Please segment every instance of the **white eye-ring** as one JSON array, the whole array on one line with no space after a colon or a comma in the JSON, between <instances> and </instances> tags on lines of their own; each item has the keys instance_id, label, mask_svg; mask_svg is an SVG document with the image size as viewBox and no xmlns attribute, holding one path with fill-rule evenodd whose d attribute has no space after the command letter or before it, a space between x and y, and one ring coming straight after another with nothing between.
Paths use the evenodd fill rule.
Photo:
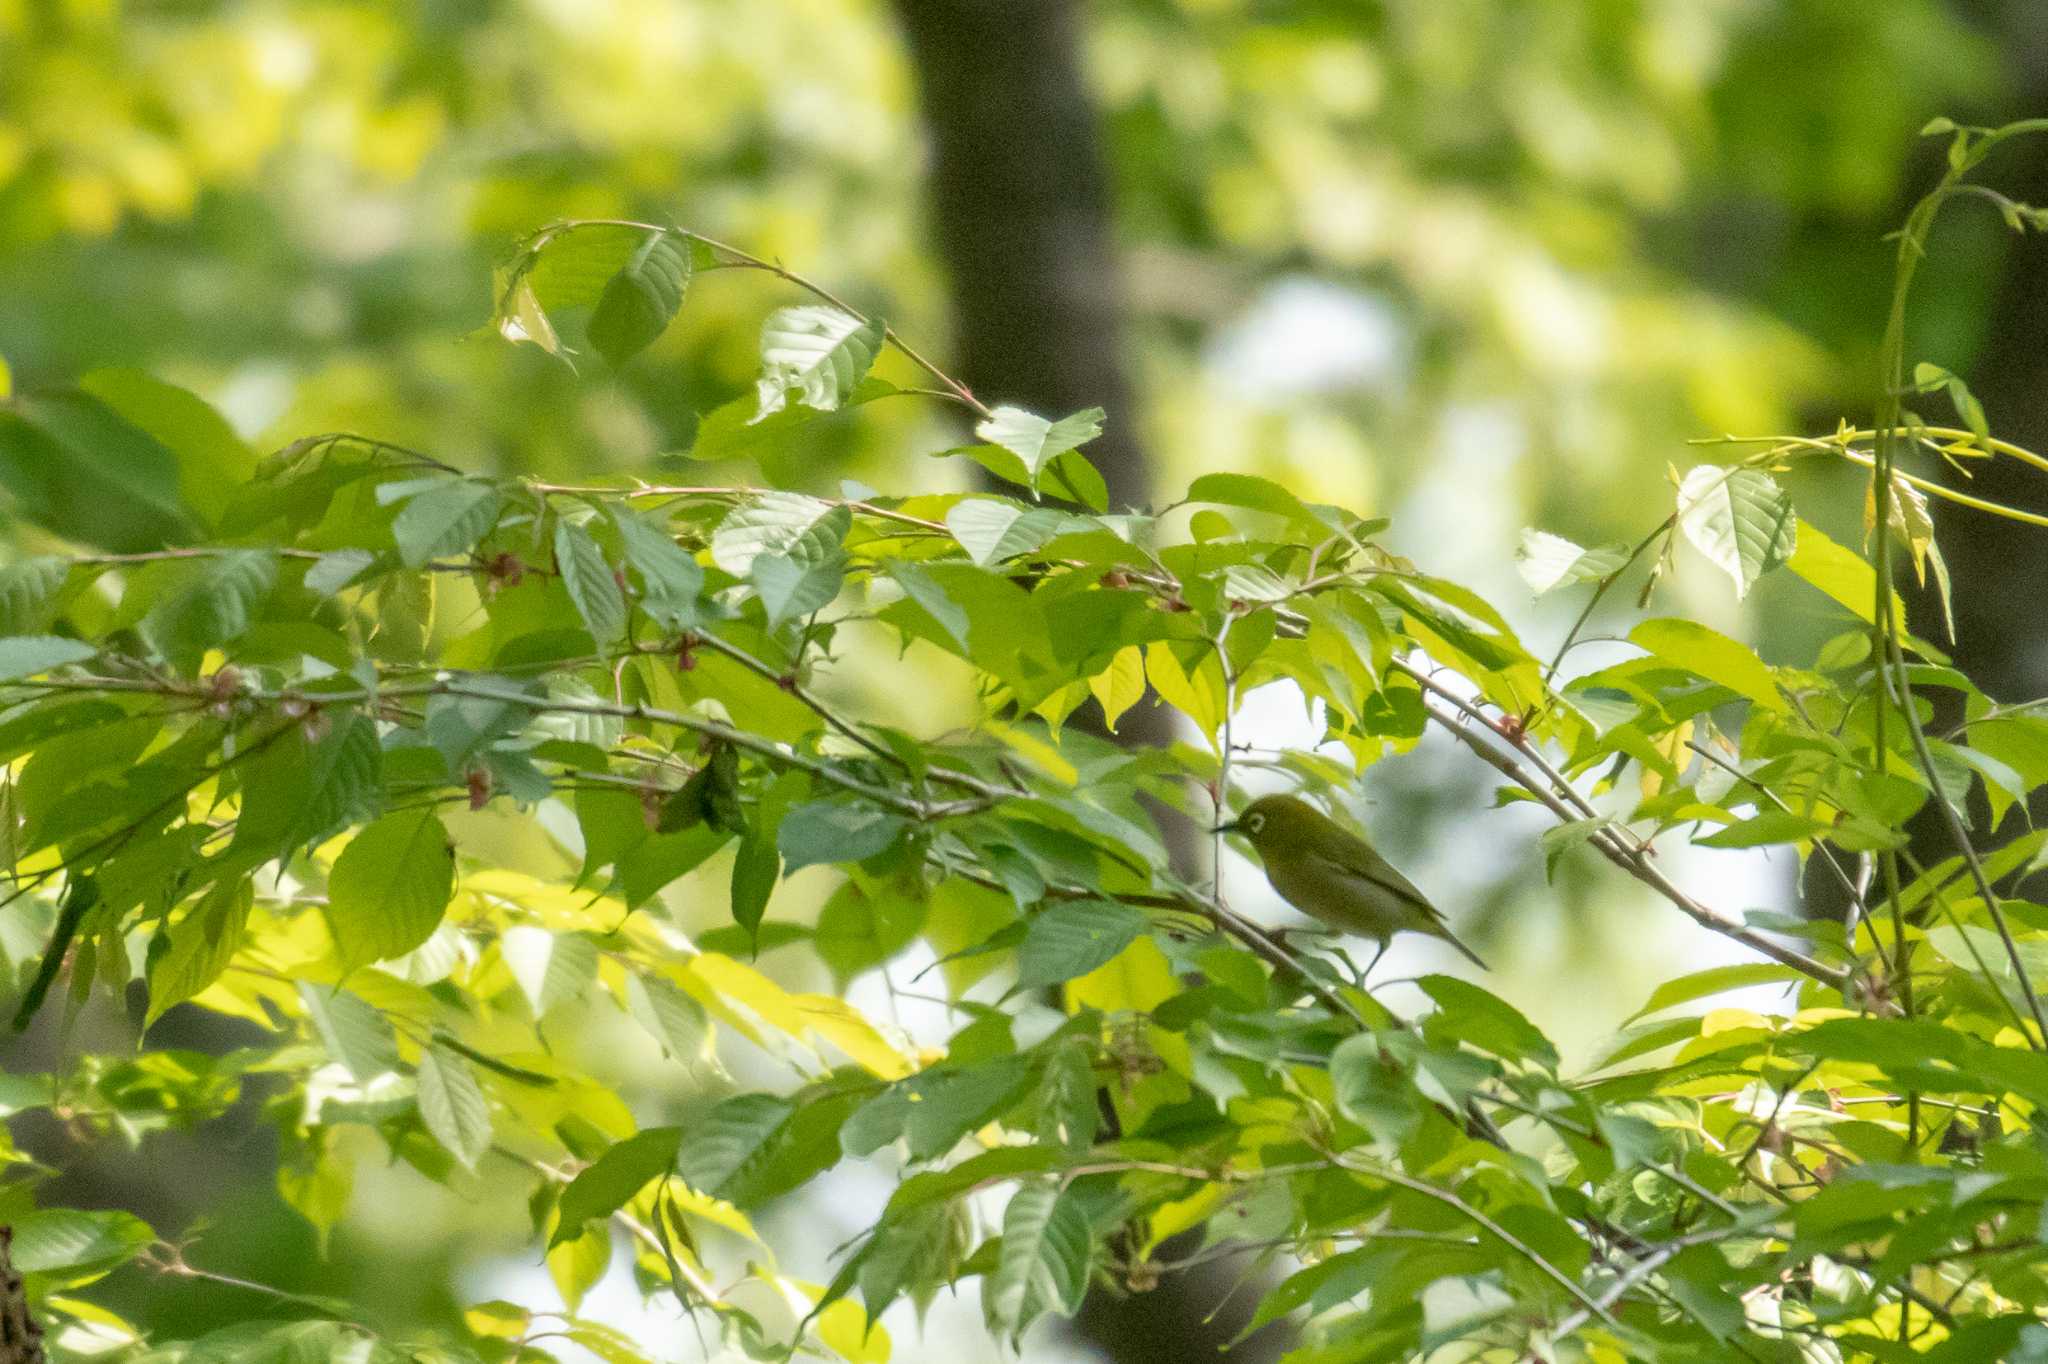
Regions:
<instances>
[{"instance_id":1,"label":"white eye-ring","mask_svg":"<svg viewBox=\"0 0 2048 1364\"><path fill-rule=\"evenodd\" d=\"M1256 834L1261 831L1266 817L1261 813L1254 813L1246 817L1245 824L1250 833Z\"/></svg>"}]
</instances>

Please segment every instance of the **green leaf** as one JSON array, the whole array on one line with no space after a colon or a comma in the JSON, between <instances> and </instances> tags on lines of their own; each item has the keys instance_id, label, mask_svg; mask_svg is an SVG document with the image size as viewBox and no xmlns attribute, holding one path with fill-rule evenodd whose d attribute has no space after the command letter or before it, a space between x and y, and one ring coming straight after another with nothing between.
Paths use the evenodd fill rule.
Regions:
<instances>
[{"instance_id":1,"label":"green leaf","mask_svg":"<svg viewBox=\"0 0 2048 1364\"><path fill-rule=\"evenodd\" d=\"M417 1070L417 1103L426 1130L468 1169L474 1170L492 1142L492 1126L488 1102L468 1062L459 1054L436 1041L423 1049Z\"/></svg>"},{"instance_id":2,"label":"green leaf","mask_svg":"<svg viewBox=\"0 0 2048 1364\"><path fill-rule=\"evenodd\" d=\"M27 1212L14 1218L11 1257L14 1270L78 1284L94 1279L132 1258L156 1239L150 1226L127 1212L54 1208Z\"/></svg>"},{"instance_id":3,"label":"green leaf","mask_svg":"<svg viewBox=\"0 0 2048 1364\"><path fill-rule=\"evenodd\" d=\"M1561 1061L1554 1044L1517 1009L1480 986L1448 975L1434 974L1422 976L1416 983L1440 1008L1430 1021L1432 1035L1443 1034L1506 1059L1532 1061L1553 1071Z\"/></svg>"},{"instance_id":4,"label":"green leaf","mask_svg":"<svg viewBox=\"0 0 2048 1364\"><path fill-rule=\"evenodd\" d=\"M1094 1144L1101 1119L1098 1089L1091 1044L1085 1039L1071 1036L1058 1044L1048 1056L1032 1107L1034 1132L1041 1141L1077 1152L1084 1151Z\"/></svg>"},{"instance_id":5,"label":"green leaf","mask_svg":"<svg viewBox=\"0 0 2048 1364\"><path fill-rule=\"evenodd\" d=\"M149 1000L145 1023L152 1023L170 1008L203 992L221 975L243 943L245 926L253 901L252 885L239 875L224 875L176 924L164 930L169 946L149 962L148 981Z\"/></svg>"},{"instance_id":6,"label":"green leaf","mask_svg":"<svg viewBox=\"0 0 2048 1364\"><path fill-rule=\"evenodd\" d=\"M50 606L69 578L70 562L55 556L38 556L19 560L0 569L0 635L32 634L43 630L50 624Z\"/></svg>"},{"instance_id":7,"label":"green leaf","mask_svg":"<svg viewBox=\"0 0 2048 1364\"><path fill-rule=\"evenodd\" d=\"M945 524L976 564L986 566L1030 552L1071 528L1088 529L1095 523L1047 508L1028 508L1006 500L978 497L959 500L945 515Z\"/></svg>"},{"instance_id":8,"label":"green leaf","mask_svg":"<svg viewBox=\"0 0 2048 1364\"><path fill-rule=\"evenodd\" d=\"M393 520L392 533L406 567L417 569L439 556L466 553L496 525L502 500L496 487L486 482L456 478L438 482L411 497Z\"/></svg>"},{"instance_id":9,"label":"green leaf","mask_svg":"<svg viewBox=\"0 0 2048 1364\"><path fill-rule=\"evenodd\" d=\"M1733 691L1769 711L1784 712L1790 709L1769 668L1745 645L1693 621L1676 618L1660 618L1640 622L1629 634L1629 640L1665 663L1690 672Z\"/></svg>"},{"instance_id":10,"label":"green leaf","mask_svg":"<svg viewBox=\"0 0 2048 1364\"><path fill-rule=\"evenodd\" d=\"M338 716L328 734L308 753L302 784L294 793L298 807L284 849L317 844L350 825L367 819L374 811L381 796L382 749L374 722L362 714Z\"/></svg>"},{"instance_id":11,"label":"green leaf","mask_svg":"<svg viewBox=\"0 0 2048 1364\"><path fill-rule=\"evenodd\" d=\"M760 923L781 873L781 860L775 842L770 838L751 832L740 839L732 871L730 896L733 919L751 936L757 936Z\"/></svg>"},{"instance_id":12,"label":"green leaf","mask_svg":"<svg viewBox=\"0 0 2048 1364\"><path fill-rule=\"evenodd\" d=\"M1382 1039L1366 1032L1345 1039L1332 1053L1328 1067L1338 1111L1367 1129L1381 1144L1400 1146L1421 1127L1423 1108L1405 1070L1392 1060Z\"/></svg>"},{"instance_id":13,"label":"green leaf","mask_svg":"<svg viewBox=\"0 0 2048 1364\"><path fill-rule=\"evenodd\" d=\"M298 994L315 1031L332 1058L344 1065L359 1083L367 1084L379 1076L396 1070L399 1063L396 1037L391 1023L381 1011L347 989L319 986L304 980L298 982Z\"/></svg>"},{"instance_id":14,"label":"green leaf","mask_svg":"<svg viewBox=\"0 0 2048 1364\"><path fill-rule=\"evenodd\" d=\"M692 264L688 246L663 233L650 234L603 289L586 328L591 345L614 367L620 366L659 337L678 313L691 277Z\"/></svg>"},{"instance_id":15,"label":"green leaf","mask_svg":"<svg viewBox=\"0 0 2048 1364\"><path fill-rule=\"evenodd\" d=\"M247 631L277 582L278 558L269 550L237 550L199 559L153 566L165 571L147 584L156 601L137 627L151 648L183 668L194 668L206 651L234 641Z\"/></svg>"},{"instance_id":16,"label":"green leaf","mask_svg":"<svg viewBox=\"0 0 2048 1364\"><path fill-rule=\"evenodd\" d=\"M437 928L452 894L454 879L454 849L445 828L430 807L388 814L360 831L340 853L329 878L327 915L341 960L351 967L399 957L421 945Z\"/></svg>"},{"instance_id":17,"label":"green leaf","mask_svg":"<svg viewBox=\"0 0 2048 1364\"><path fill-rule=\"evenodd\" d=\"M13 681L46 673L58 667L81 662L96 656L100 650L82 641L53 636L17 636L0 639L0 681Z\"/></svg>"},{"instance_id":18,"label":"green leaf","mask_svg":"<svg viewBox=\"0 0 2048 1364\"><path fill-rule=\"evenodd\" d=\"M581 527L565 519L557 521L554 537L555 560L573 604L599 647L611 645L623 633L627 609L617 578L596 541Z\"/></svg>"},{"instance_id":19,"label":"green leaf","mask_svg":"<svg viewBox=\"0 0 2048 1364\"><path fill-rule=\"evenodd\" d=\"M847 558L835 542L821 551L816 538L808 532L788 554L757 555L750 564L749 576L764 609L768 628L774 631L790 620L809 615L832 603L843 586Z\"/></svg>"},{"instance_id":20,"label":"green leaf","mask_svg":"<svg viewBox=\"0 0 2048 1364\"><path fill-rule=\"evenodd\" d=\"M758 555L786 553L834 507L822 500L802 494L768 491L738 505L721 521L711 540L712 562L727 572L744 579Z\"/></svg>"},{"instance_id":21,"label":"green leaf","mask_svg":"<svg viewBox=\"0 0 2048 1364\"><path fill-rule=\"evenodd\" d=\"M1834 825L1790 810L1768 809L1752 817L1695 840L1699 846L1729 849L1747 848L1805 841L1826 835Z\"/></svg>"},{"instance_id":22,"label":"green leaf","mask_svg":"<svg viewBox=\"0 0 2048 1364\"><path fill-rule=\"evenodd\" d=\"M639 575L642 586L641 606L663 626L677 630L695 624L704 582L703 570L694 557L682 550L666 527L616 504L611 509L612 520L619 534L628 566Z\"/></svg>"},{"instance_id":23,"label":"green leaf","mask_svg":"<svg viewBox=\"0 0 2048 1364\"><path fill-rule=\"evenodd\" d=\"M1292 492L1279 484L1258 476L1234 473L1210 473L1196 478L1189 488L1187 501L1241 507L1287 518L1291 521L1316 523L1317 519L1311 509Z\"/></svg>"},{"instance_id":24,"label":"green leaf","mask_svg":"<svg viewBox=\"0 0 2048 1364\"><path fill-rule=\"evenodd\" d=\"M988 1279L983 1303L990 1328L1016 1346L1031 1323L1047 1311L1069 1316L1079 1309L1088 1281L1093 1253L1089 1224L1077 1201L1065 1193L1058 1181L1028 1183L1017 1190L1006 1207L998 1261Z\"/></svg>"},{"instance_id":25,"label":"green leaf","mask_svg":"<svg viewBox=\"0 0 2048 1364\"><path fill-rule=\"evenodd\" d=\"M883 344L884 326L879 320L864 321L836 308L812 305L779 309L765 321L761 339L763 372L757 384L756 422L785 408L792 390L802 405L821 411L837 410L872 366Z\"/></svg>"},{"instance_id":26,"label":"green leaf","mask_svg":"<svg viewBox=\"0 0 2048 1364\"><path fill-rule=\"evenodd\" d=\"M322 554L307 570L302 580L307 590L331 597L353 584L377 563L377 555L367 550L345 549Z\"/></svg>"},{"instance_id":27,"label":"green leaf","mask_svg":"<svg viewBox=\"0 0 2048 1364\"><path fill-rule=\"evenodd\" d=\"M670 1058L691 1065L713 1061L713 1036L710 1021L703 1006L671 981L651 973L635 972L626 978L626 1003L629 1012L656 1041Z\"/></svg>"},{"instance_id":28,"label":"green leaf","mask_svg":"<svg viewBox=\"0 0 2048 1364\"><path fill-rule=\"evenodd\" d=\"M783 874L791 874L805 866L824 863L856 863L883 852L896 842L908 822L901 816L865 803L845 801L814 801L795 805L784 814L777 832L777 843L784 865Z\"/></svg>"},{"instance_id":29,"label":"green leaf","mask_svg":"<svg viewBox=\"0 0 2048 1364\"><path fill-rule=\"evenodd\" d=\"M1799 973L1790 967L1771 962L1743 962L1709 968L1686 974L1659 984L1643 1005L1624 1022L1631 1024L1651 1013L1729 990L1762 984L1792 981L1800 978Z\"/></svg>"},{"instance_id":30,"label":"green leaf","mask_svg":"<svg viewBox=\"0 0 2048 1364\"><path fill-rule=\"evenodd\" d=\"M178 489L182 501L210 524L219 521L236 489L251 478L258 462L255 454L217 410L196 395L135 368L107 368L87 373L78 385L173 453L178 467Z\"/></svg>"},{"instance_id":31,"label":"green leaf","mask_svg":"<svg viewBox=\"0 0 2048 1364\"><path fill-rule=\"evenodd\" d=\"M1019 946L1017 990L1038 989L1083 975L1111 961L1143 931L1147 920L1141 911L1107 900L1057 902L1029 919L1023 943Z\"/></svg>"},{"instance_id":32,"label":"green leaf","mask_svg":"<svg viewBox=\"0 0 2048 1364\"><path fill-rule=\"evenodd\" d=\"M199 521L180 496L180 471L175 453L100 400L83 392L72 391L17 398L9 409L0 411L0 487L9 493L16 511L65 537L116 552L142 552L194 541L200 533Z\"/></svg>"},{"instance_id":33,"label":"green leaf","mask_svg":"<svg viewBox=\"0 0 2048 1364\"><path fill-rule=\"evenodd\" d=\"M558 1210L558 1225L549 1246L573 1239L590 1220L609 1218L656 1178L673 1173L683 1133L681 1127L653 1127L614 1144L575 1177L563 1191Z\"/></svg>"},{"instance_id":34,"label":"green leaf","mask_svg":"<svg viewBox=\"0 0 2048 1364\"><path fill-rule=\"evenodd\" d=\"M1770 475L1756 469L1703 465L1690 470L1682 480L1676 503L1681 530L1696 548L1731 577L1739 600L1762 574L1786 561L1795 550L1798 528L1791 501Z\"/></svg>"},{"instance_id":35,"label":"green leaf","mask_svg":"<svg viewBox=\"0 0 2048 1364\"><path fill-rule=\"evenodd\" d=\"M1618 571L1627 560L1627 549L1616 544L1588 549L1562 537L1532 528L1523 530L1516 555L1516 567L1527 584L1539 596L1559 587L1603 579Z\"/></svg>"},{"instance_id":36,"label":"green leaf","mask_svg":"<svg viewBox=\"0 0 2048 1364\"><path fill-rule=\"evenodd\" d=\"M1876 577L1873 567L1858 554L1836 542L1803 520L1797 522L1796 545L1786 563L1793 573L1868 623L1875 623ZM1895 589L1890 595L1896 620L1905 621L1904 602Z\"/></svg>"},{"instance_id":37,"label":"green leaf","mask_svg":"<svg viewBox=\"0 0 2048 1364\"><path fill-rule=\"evenodd\" d=\"M1090 408L1052 422L1023 409L1012 406L998 406L991 417L975 426L975 434L981 439L1010 451L1020 459L1035 485L1048 464L1059 455L1076 449L1101 434L1105 414L1102 408Z\"/></svg>"},{"instance_id":38,"label":"green leaf","mask_svg":"<svg viewBox=\"0 0 2048 1364\"><path fill-rule=\"evenodd\" d=\"M1026 1057L1006 1056L972 1065L935 1067L899 1082L855 1111L839 1132L839 1140L847 1155L866 1156L900 1138L905 1140L910 1159L922 1161L944 1156L969 1134L997 1118L1027 1092L1032 1069Z\"/></svg>"},{"instance_id":39,"label":"green leaf","mask_svg":"<svg viewBox=\"0 0 2048 1364\"><path fill-rule=\"evenodd\" d=\"M559 1004L585 996L597 978L600 957L596 946L588 937L577 933L554 933L536 925L522 924L506 929L499 939L500 954L537 1020L545 1017Z\"/></svg>"}]
</instances>

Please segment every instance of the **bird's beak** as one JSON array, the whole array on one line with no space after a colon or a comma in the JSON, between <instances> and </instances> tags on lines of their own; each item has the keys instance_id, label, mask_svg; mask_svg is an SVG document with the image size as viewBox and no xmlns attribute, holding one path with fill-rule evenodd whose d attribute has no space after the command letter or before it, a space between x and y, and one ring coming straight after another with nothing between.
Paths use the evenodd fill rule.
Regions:
<instances>
[{"instance_id":1,"label":"bird's beak","mask_svg":"<svg viewBox=\"0 0 2048 1364\"><path fill-rule=\"evenodd\" d=\"M1209 832L1213 834L1222 834L1238 832L1241 826L1242 820L1234 820L1212 828Z\"/></svg>"}]
</instances>

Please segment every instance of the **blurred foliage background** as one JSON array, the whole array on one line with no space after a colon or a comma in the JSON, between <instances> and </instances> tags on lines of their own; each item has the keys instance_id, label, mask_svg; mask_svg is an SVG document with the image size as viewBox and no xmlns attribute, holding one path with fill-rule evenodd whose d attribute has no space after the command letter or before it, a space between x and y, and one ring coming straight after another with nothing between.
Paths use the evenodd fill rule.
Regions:
<instances>
[{"instance_id":1,"label":"blurred foliage background","mask_svg":"<svg viewBox=\"0 0 2048 1364\"><path fill-rule=\"evenodd\" d=\"M958 367L984 397L1063 411L1102 400L1113 412L1112 488L1127 501L1164 500L1201 470L1239 468L1396 521L1389 543L1512 603L1515 534L1532 523L1589 543L1647 532L1694 436L1821 429L1869 411L1893 225L1941 152L1914 135L1936 113L1987 124L2048 110L2048 7L2025 0L1155 0L419 0L0 0L0 352L20 389L133 365L215 401L258 449L338 428L417 446L467 468L911 489L968 476L922 455L958 442L939 415L887 402L839 424L796 465L760 469L688 459L697 418L749 385L766 298L758 280L699 279L677 328L619 374L490 337L491 275L524 235L560 217L681 222L821 279ZM1645 931L1630 892L1569 859L1548 888L1535 850L1474 816L1490 797L1483 775L1424 753L1375 776L1370 817L1417 879L1477 912L1513 996L1562 1037L1591 1037L1636 1003L1631 977L1690 943ZM508 1230L421 1196L402 1174L365 1182L327 1262L273 1193L255 1122L147 1145L150 1161L72 1167L71 1202L155 1200L159 1226L206 1221L215 1266L378 1302L397 1319L448 1312L454 1275L534 1273L489 1260ZM1969 375L2003 436L2048 445L2048 253L1982 218L1956 218L1924 278L1914 354ZM2048 586L2047 559L1998 526L1944 525L1962 613L1960 658L1995 696L2043 691L2043 632L2019 606ZM1179 1334L1131 1324L1138 1302L1091 1315L1077 1355L1184 1358ZM124 1270L160 1325L181 1334L246 1304ZM1749 625L1769 647L1813 628L1797 602L1762 592ZM1762 901L1791 869L1734 857L1714 869ZM1719 584L1681 572L1677 605L1735 625ZM2048 161L2033 147L2016 193L2048 198ZM1858 490L1842 484L1836 535L1858 535ZM1563 629L1531 607L1520 623L1536 641ZM1267 742L1287 742L1295 721L1277 706Z\"/></svg>"}]
</instances>

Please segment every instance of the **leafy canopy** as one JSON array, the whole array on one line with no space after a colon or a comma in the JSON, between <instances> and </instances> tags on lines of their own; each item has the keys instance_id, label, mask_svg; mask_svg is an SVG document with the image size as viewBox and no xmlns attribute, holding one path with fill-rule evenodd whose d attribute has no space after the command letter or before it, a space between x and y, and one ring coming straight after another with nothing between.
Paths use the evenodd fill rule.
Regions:
<instances>
[{"instance_id":1,"label":"leafy canopy","mask_svg":"<svg viewBox=\"0 0 2048 1364\"><path fill-rule=\"evenodd\" d=\"M1777 664L1692 620L1650 615L1627 630L1635 657L1566 681L1480 596L1378 547L1379 523L1240 473L1199 479L1191 518L1109 510L1086 450L1105 417L987 407L872 319L818 296L766 319L758 390L705 420L699 444L797 448L824 415L904 392L877 364L923 367L915 386L974 413L977 459L1012 491L920 496L483 477L360 435L303 439L223 490L233 438L176 389L131 381L12 399L0 417L0 483L73 549L0 569L0 666L18 1024L139 983L148 1021L179 1004L246 1021L264 1041L226 1054L73 1055L57 1073L9 1077L5 1102L111 1136L207 1122L268 1076L284 1198L324 1232L346 1204L359 1128L420 1174L480 1197L522 1197L571 1314L623 1245L637 1277L750 1357L888 1358L887 1307L976 1280L992 1334L1008 1342L1108 1285L1142 1290L1183 1232L1291 1256L1254 1318L1305 1323L1300 1360L1404 1360L1461 1340L1511 1355L1584 1359L2031 1357L2040 1352L2048 1042L2031 972L2048 950L2048 909L2006 892L2042 860L2037 831L1979 850L2048 779L2048 720L1987 698L1908 627L1889 585L1895 540L1917 571L1944 578L1925 498L1955 495L1905 462L2036 457L1994 439L1961 378L1922 368L1915 392L1946 394L1964 425L1941 428L1903 410L1904 343L1894 322L1891 395L1870 429L1778 441L1680 477L1671 517L1631 550L1528 534L1522 562L1536 590L1608 590L1645 565L1644 603L1681 540L1747 587L1785 569L1834 603L1844 629L1811 660ZM1321 797L1439 726L1555 819L1549 861L1593 851L1757 958L1661 982L1587 1072L1482 984L1430 974L1416 1015L1390 1012L1337 950L1278 943L1185 873L1161 808L1208 827L1241 797L1232 715L1268 684L1312 701L1330 743L1269 761ZM281 1295L264 1315L190 1345L158 1342L78 1292L131 1259L185 1263L134 1215L31 1204L34 1167L15 1164L13 1257L58 1345L134 1359L543 1359L557 1335L617 1361L650 1356L614 1330L481 1301L448 1339L389 1339L355 1305ZM564 223L539 235L500 276L500 330L512 339L630 364L711 271L782 268L678 228ZM821 1285L783 1273L753 1214L846 1162L888 1156L901 1176L880 1217ZM1684 839L1715 847L1788 846L1841 883L1847 922L1741 912L1672 883L1655 851ZM571 1008L628 1019L718 1095L688 1122L639 1125L613 1074L552 1049L547 1029ZM835 672L876 644L950 658L980 699L971 733L912 732L840 702ZM790 991L751 958L794 943L847 982L926 949L960 1026L932 1046L832 995ZM1869 467L1872 560L1803 523L1776 474L1808 458ZM1938 209L2010 130L1947 128L1952 168L1902 235L1899 311ZM1172 707L1192 741L1128 752L1071 723L1090 702L1108 726L1140 704ZM509 864L464 806L559 854L560 877ZM718 1069L730 1036L775 1058L784 1084L741 1089ZM669 911L676 890L726 897L731 923L691 938ZM1924 865L1903 830L1926 807L1952 827L1956 855ZM815 866L830 888L814 923L791 916L789 879ZM1710 1006L1729 989L1787 985L1788 1013ZM759 1280L795 1312L765 1319L734 1282Z\"/></svg>"}]
</instances>

